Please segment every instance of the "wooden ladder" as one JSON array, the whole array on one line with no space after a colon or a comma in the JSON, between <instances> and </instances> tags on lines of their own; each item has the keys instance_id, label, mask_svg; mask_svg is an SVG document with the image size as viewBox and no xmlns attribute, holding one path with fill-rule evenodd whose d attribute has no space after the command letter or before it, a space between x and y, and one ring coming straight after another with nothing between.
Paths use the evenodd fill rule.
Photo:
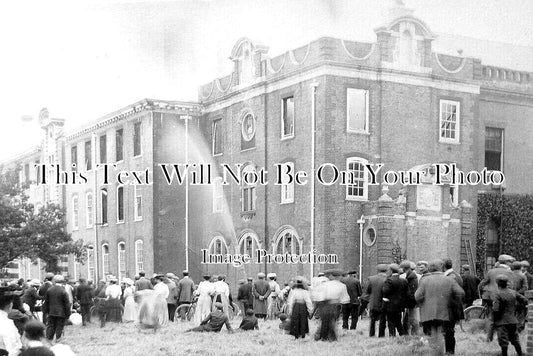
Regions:
<instances>
[{"instance_id":1,"label":"wooden ladder","mask_svg":"<svg viewBox=\"0 0 533 356\"><path fill-rule=\"evenodd\" d=\"M473 275L476 276L477 273L476 268L474 256L472 250L472 248L470 239L466 238L467 239L464 239L466 253L467 255L468 264L470 265L470 270Z\"/></svg>"}]
</instances>

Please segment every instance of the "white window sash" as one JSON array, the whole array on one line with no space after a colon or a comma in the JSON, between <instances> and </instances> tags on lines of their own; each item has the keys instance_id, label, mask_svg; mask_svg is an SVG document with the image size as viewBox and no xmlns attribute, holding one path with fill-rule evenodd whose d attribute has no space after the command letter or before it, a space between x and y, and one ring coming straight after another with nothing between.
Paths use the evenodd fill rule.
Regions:
<instances>
[{"instance_id":1,"label":"white window sash","mask_svg":"<svg viewBox=\"0 0 533 356\"><path fill-rule=\"evenodd\" d=\"M360 158L356 157L352 157L347 159L346 164L346 172L354 171L350 169L349 170L350 164L358 164L362 166L363 172L363 178L362 185L363 194L359 195L351 194L350 190L359 188L356 184L346 184L346 195L345 199L352 201L368 201L368 173L365 168L365 166L368 162L367 160Z\"/></svg>"},{"instance_id":2,"label":"white window sash","mask_svg":"<svg viewBox=\"0 0 533 356\"><path fill-rule=\"evenodd\" d=\"M460 102L456 101L444 100L440 100L439 107L439 142L448 143L460 143ZM448 105L453 112L453 107L455 107L455 121L448 120L448 114L447 109ZM445 122L454 123L456 128L452 129L442 128ZM447 132L453 133L453 137L447 137Z\"/></svg>"},{"instance_id":3,"label":"white window sash","mask_svg":"<svg viewBox=\"0 0 533 356\"><path fill-rule=\"evenodd\" d=\"M346 95L346 125L347 132L354 133L369 133L369 92L368 90L353 88L347 88ZM353 93L354 97L353 100L356 100L356 93L362 93L364 96L364 101L365 109L364 116L363 129L355 128L352 127L351 123L355 118L350 117L356 113L351 113L350 108L350 93Z\"/></svg>"}]
</instances>

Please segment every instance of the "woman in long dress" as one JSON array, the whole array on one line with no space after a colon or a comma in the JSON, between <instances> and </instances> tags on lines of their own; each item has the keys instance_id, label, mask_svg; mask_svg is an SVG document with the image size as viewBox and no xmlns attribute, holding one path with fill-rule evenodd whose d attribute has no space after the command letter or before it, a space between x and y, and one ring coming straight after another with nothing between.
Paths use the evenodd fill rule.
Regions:
<instances>
[{"instance_id":1,"label":"woman in long dress","mask_svg":"<svg viewBox=\"0 0 533 356\"><path fill-rule=\"evenodd\" d=\"M305 282L301 279L297 279L295 284L289 294L288 301L288 313L290 316L290 334L294 336L296 339L305 337L305 335L309 333L309 329L308 318L312 311L313 307L309 293L305 288Z\"/></svg>"},{"instance_id":2,"label":"woman in long dress","mask_svg":"<svg viewBox=\"0 0 533 356\"><path fill-rule=\"evenodd\" d=\"M106 320L113 322L122 322L122 317L123 307L120 300L122 293L122 289L117 283L117 279L113 277L110 280L110 285L106 288L105 292L106 300Z\"/></svg>"},{"instance_id":3,"label":"woman in long dress","mask_svg":"<svg viewBox=\"0 0 533 356\"><path fill-rule=\"evenodd\" d=\"M195 293L198 297L196 309L194 316L194 324L199 325L211 312L212 296L215 292L214 284L210 282L210 275L203 275L204 281L200 282L200 283Z\"/></svg>"},{"instance_id":4,"label":"woman in long dress","mask_svg":"<svg viewBox=\"0 0 533 356\"><path fill-rule=\"evenodd\" d=\"M126 285L123 296L125 301L124 308L123 321L126 322L136 321L137 317L137 308L136 304L134 300L134 290L133 281L129 278L125 278L123 281Z\"/></svg>"}]
</instances>

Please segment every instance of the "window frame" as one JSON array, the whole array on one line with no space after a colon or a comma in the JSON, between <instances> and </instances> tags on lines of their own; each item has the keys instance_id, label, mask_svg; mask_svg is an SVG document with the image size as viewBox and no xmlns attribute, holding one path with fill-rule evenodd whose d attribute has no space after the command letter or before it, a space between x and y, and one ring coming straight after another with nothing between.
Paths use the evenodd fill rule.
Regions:
<instances>
[{"instance_id":1,"label":"window frame","mask_svg":"<svg viewBox=\"0 0 533 356\"><path fill-rule=\"evenodd\" d=\"M289 204L294 203L295 185L294 178L291 183L284 184L280 184L280 204ZM291 168L293 173L294 171L295 173L294 162L290 161L282 163L282 165L289 165ZM289 193L290 191L290 194L286 194Z\"/></svg>"},{"instance_id":2,"label":"window frame","mask_svg":"<svg viewBox=\"0 0 533 356\"><path fill-rule=\"evenodd\" d=\"M115 131L115 161L116 163L123 162L124 160L124 128L117 128ZM119 150L118 139L120 136L120 152ZM119 157L119 151L120 153L120 160ZM119 132L121 133L119 136Z\"/></svg>"},{"instance_id":3,"label":"window frame","mask_svg":"<svg viewBox=\"0 0 533 356\"><path fill-rule=\"evenodd\" d=\"M109 195L107 188L103 187L105 188L100 188L101 207L100 208L101 226L107 226L109 222L109 215L108 217L109 209ZM105 197L105 205L104 202L104 195ZM104 209L105 211L105 216L104 213ZM105 217L105 222L104 219L104 215Z\"/></svg>"},{"instance_id":4,"label":"window frame","mask_svg":"<svg viewBox=\"0 0 533 356\"><path fill-rule=\"evenodd\" d=\"M134 221L141 221L143 220L142 209L142 194L139 193L139 189L140 187L136 184L133 185L134 189ZM140 198L140 207L139 209L138 202L138 198Z\"/></svg>"},{"instance_id":5,"label":"window frame","mask_svg":"<svg viewBox=\"0 0 533 356\"><path fill-rule=\"evenodd\" d=\"M143 240L139 239L138 238L135 242L134 250L135 252L135 269L137 276L139 272L144 271L144 244ZM139 246L141 246L140 250Z\"/></svg>"},{"instance_id":6,"label":"window frame","mask_svg":"<svg viewBox=\"0 0 533 356\"><path fill-rule=\"evenodd\" d=\"M116 192L116 210L117 214L116 215L117 220L117 224L120 224L125 222L125 192L124 185L117 185ZM119 198L120 194L119 195L120 189L122 192L122 199ZM122 210L120 208L120 204L122 201ZM120 213L122 212L122 219L120 219Z\"/></svg>"},{"instance_id":7,"label":"window frame","mask_svg":"<svg viewBox=\"0 0 533 356\"><path fill-rule=\"evenodd\" d=\"M485 126L485 138L484 159L484 165L488 170L486 155L487 157L487 152L492 152L494 153L499 151L491 150L487 150L487 131L490 130L495 130L499 131L501 135L500 141L500 148L499 152L500 158L500 165L499 169L503 174L504 170L504 155L505 133L505 129L500 127L489 126Z\"/></svg>"},{"instance_id":8,"label":"window frame","mask_svg":"<svg viewBox=\"0 0 533 356\"><path fill-rule=\"evenodd\" d=\"M223 180L222 177L216 177L213 181L213 213L219 213L223 212L224 208L224 196L223 183L222 185Z\"/></svg>"},{"instance_id":9,"label":"window frame","mask_svg":"<svg viewBox=\"0 0 533 356\"><path fill-rule=\"evenodd\" d=\"M346 90L346 132L349 133L365 134L369 134L369 118L370 114L369 105L369 101L370 93L369 89L351 87L347 87ZM365 117L364 128L363 130L350 128L350 123L349 106L350 102L349 99L349 95L350 91L355 91L364 92L365 96Z\"/></svg>"},{"instance_id":10,"label":"window frame","mask_svg":"<svg viewBox=\"0 0 533 356\"><path fill-rule=\"evenodd\" d=\"M78 170L78 150L77 143L71 146L71 168L70 166L71 171L77 172Z\"/></svg>"},{"instance_id":11,"label":"window frame","mask_svg":"<svg viewBox=\"0 0 533 356\"><path fill-rule=\"evenodd\" d=\"M105 134L99 136L99 160L100 164L104 164L107 163L107 133L103 133ZM103 160L102 158L103 156Z\"/></svg>"},{"instance_id":12,"label":"window frame","mask_svg":"<svg viewBox=\"0 0 533 356\"><path fill-rule=\"evenodd\" d=\"M87 248L87 272L88 280L92 280L95 281L96 277L96 268L95 270L96 262L96 256L94 246L90 245ZM91 252L88 251L92 251L92 259L91 256Z\"/></svg>"},{"instance_id":13,"label":"window frame","mask_svg":"<svg viewBox=\"0 0 533 356\"><path fill-rule=\"evenodd\" d=\"M284 227L277 233L272 247L273 249L273 253L275 254L279 253L283 254L287 253L294 254L299 254L302 252L303 244L303 240L299 236L296 230L292 227ZM286 251L286 237L289 233L291 236L291 252ZM280 246L279 244L283 241L281 252L277 252Z\"/></svg>"},{"instance_id":14,"label":"window frame","mask_svg":"<svg viewBox=\"0 0 533 356\"><path fill-rule=\"evenodd\" d=\"M138 121L133 123L133 156L134 158L141 157L142 155L142 121ZM138 154L136 154L136 142L138 145ZM138 131L137 133L137 129L138 127Z\"/></svg>"},{"instance_id":15,"label":"window frame","mask_svg":"<svg viewBox=\"0 0 533 356\"><path fill-rule=\"evenodd\" d=\"M439 137L439 142L449 144L460 144L460 137L461 129L460 131L461 115L461 105L460 101L455 100L443 99L439 99L439 129L438 133ZM442 133L443 127L442 128L443 122L443 105L447 105L447 104L456 106L456 110L455 114L456 118L454 132L456 137L452 138L443 137Z\"/></svg>"},{"instance_id":16,"label":"window frame","mask_svg":"<svg viewBox=\"0 0 533 356\"><path fill-rule=\"evenodd\" d=\"M211 132L212 138L211 136L212 143L211 141L212 147L212 156L219 156L223 155L223 139L222 122L222 118L217 118L212 121L211 128ZM220 141L219 145L220 147L220 152L216 152L217 142L217 133L219 133L219 137L218 137Z\"/></svg>"},{"instance_id":17,"label":"window frame","mask_svg":"<svg viewBox=\"0 0 533 356\"><path fill-rule=\"evenodd\" d=\"M109 255L110 257L110 248L108 243L104 243L101 245L102 261L102 274L104 277L111 274L110 269L111 269ZM105 250L107 247L107 253Z\"/></svg>"},{"instance_id":18,"label":"window frame","mask_svg":"<svg viewBox=\"0 0 533 356\"><path fill-rule=\"evenodd\" d=\"M346 185L345 194L345 200L350 201L368 201L368 173L365 167L368 163L368 160L360 157L347 157L346 160L346 172L354 171L349 168L349 163L357 163L361 165L363 170L363 187L362 185L363 192L363 196L351 195L349 194L349 190L356 184L349 184L350 180L351 174L348 175L348 181Z\"/></svg>"},{"instance_id":19,"label":"window frame","mask_svg":"<svg viewBox=\"0 0 533 356\"><path fill-rule=\"evenodd\" d=\"M91 171L93 167L92 156L92 140L88 140L84 142L84 157L85 169L88 173L89 172Z\"/></svg>"},{"instance_id":20,"label":"window frame","mask_svg":"<svg viewBox=\"0 0 533 356\"><path fill-rule=\"evenodd\" d=\"M126 243L123 241L121 241L117 243L117 255L118 273L118 277L119 281L123 279L123 275L124 273L124 277L127 273L126 252ZM124 269L120 268L124 266Z\"/></svg>"},{"instance_id":21,"label":"window frame","mask_svg":"<svg viewBox=\"0 0 533 356\"><path fill-rule=\"evenodd\" d=\"M223 255L225 254L229 254L229 249L227 244L223 236L221 235L217 235L213 237L213 238L210 242L209 246L208 247L209 254L219 254ZM217 251L217 242L220 242L220 252Z\"/></svg>"},{"instance_id":22,"label":"window frame","mask_svg":"<svg viewBox=\"0 0 533 356\"><path fill-rule=\"evenodd\" d=\"M294 95L290 95L290 96L283 97L281 100L281 140L283 140L290 139L295 137L295 100ZM287 105L286 105L289 99L292 99L292 130L289 134L285 133L285 123L287 111Z\"/></svg>"},{"instance_id":23,"label":"window frame","mask_svg":"<svg viewBox=\"0 0 533 356\"><path fill-rule=\"evenodd\" d=\"M254 213L256 210L256 201L257 195L256 191L257 187L257 183L255 184L246 184L242 178L241 189L241 213ZM257 170L253 164L248 164L242 168L241 172L241 176L243 177L249 167L255 171ZM249 207L249 209L245 210L245 207Z\"/></svg>"},{"instance_id":24,"label":"window frame","mask_svg":"<svg viewBox=\"0 0 533 356\"><path fill-rule=\"evenodd\" d=\"M90 191L86 193L86 228L92 228L94 224L94 198L92 192L91 193ZM91 204L88 203L90 202Z\"/></svg>"},{"instance_id":25,"label":"window frame","mask_svg":"<svg viewBox=\"0 0 533 356\"><path fill-rule=\"evenodd\" d=\"M252 241L251 254L250 252L249 256L255 256L255 252L259 249L261 249L261 245L259 241L259 239L256 233L252 231L245 231L241 236L239 240L238 245L239 253L243 255L248 253L247 245L246 247L245 245L246 241L250 238Z\"/></svg>"},{"instance_id":26,"label":"window frame","mask_svg":"<svg viewBox=\"0 0 533 356\"><path fill-rule=\"evenodd\" d=\"M78 194L74 194L71 199L72 205L72 230L75 231L79 230L79 198Z\"/></svg>"}]
</instances>

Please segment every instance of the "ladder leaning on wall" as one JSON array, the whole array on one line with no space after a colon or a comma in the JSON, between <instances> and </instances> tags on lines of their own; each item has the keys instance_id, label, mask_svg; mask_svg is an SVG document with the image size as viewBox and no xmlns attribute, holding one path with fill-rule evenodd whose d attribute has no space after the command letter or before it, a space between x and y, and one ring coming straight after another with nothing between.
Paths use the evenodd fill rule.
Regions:
<instances>
[{"instance_id":1,"label":"ladder leaning on wall","mask_svg":"<svg viewBox=\"0 0 533 356\"><path fill-rule=\"evenodd\" d=\"M470 266L470 271L475 277L477 273L476 268L474 257L472 250L471 240L467 238L463 240L465 244L465 249L467 256L468 263Z\"/></svg>"}]
</instances>

